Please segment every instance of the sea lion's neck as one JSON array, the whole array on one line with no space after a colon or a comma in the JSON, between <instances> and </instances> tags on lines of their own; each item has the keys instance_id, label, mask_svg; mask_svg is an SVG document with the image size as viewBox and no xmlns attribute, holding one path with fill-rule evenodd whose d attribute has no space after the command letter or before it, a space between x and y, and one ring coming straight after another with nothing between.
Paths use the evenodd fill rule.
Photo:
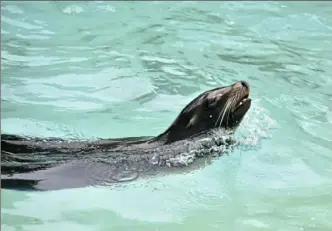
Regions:
<instances>
[{"instance_id":1,"label":"sea lion's neck","mask_svg":"<svg viewBox=\"0 0 332 231\"><path fill-rule=\"evenodd\" d=\"M138 149L151 149L162 146L163 145L171 144L178 141L180 141L183 139L176 140L172 139L176 136L173 136L172 130L170 128L165 131L157 136L153 137L146 137L142 139L134 141L129 141L131 140L126 141L124 140L115 147L113 145L113 150L119 151L123 150ZM108 145L106 141L106 144L108 147L109 143Z\"/></svg>"},{"instance_id":2,"label":"sea lion's neck","mask_svg":"<svg viewBox=\"0 0 332 231\"><path fill-rule=\"evenodd\" d=\"M190 136L187 131L185 127L184 129L178 122L178 119L176 119L173 124L170 125L164 132L153 138L148 141L149 144L151 144L155 143L164 145L173 143L179 141L189 138L190 138Z\"/></svg>"},{"instance_id":3,"label":"sea lion's neck","mask_svg":"<svg viewBox=\"0 0 332 231\"><path fill-rule=\"evenodd\" d=\"M126 150L135 149L151 149L162 146L163 145L168 144L168 133L165 132L155 137L146 137L140 140L132 142L123 142L113 150L116 151Z\"/></svg>"}]
</instances>

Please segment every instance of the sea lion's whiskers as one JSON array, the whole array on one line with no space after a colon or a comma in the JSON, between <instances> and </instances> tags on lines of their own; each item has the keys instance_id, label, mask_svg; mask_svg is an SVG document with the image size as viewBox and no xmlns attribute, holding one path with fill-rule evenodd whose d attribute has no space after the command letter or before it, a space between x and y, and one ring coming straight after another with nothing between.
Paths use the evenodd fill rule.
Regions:
<instances>
[{"instance_id":1,"label":"sea lion's whiskers","mask_svg":"<svg viewBox=\"0 0 332 231\"><path fill-rule=\"evenodd\" d=\"M223 111L223 113L219 124L219 128L220 128L224 117L229 107L231 106L232 100L229 100L226 105Z\"/></svg>"},{"instance_id":2,"label":"sea lion's whiskers","mask_svg":"<svg viewBox=\"0 0 332 231\"><path fill-rule=\"evenodd\" d=\"M217 119L215 123L215 127L216 126L220 118L220 117L225 109L227 105L228 101L226 103L220 112Z\"/></svg>"},{"instance_id":3,"label":"sea lion's whiskers","mask_svg":"<svg viewBox=\"0 0 332 231\"><path fill-rule=\"evenodd\" d=\"M228 109L226 124L226 126L228 126L229 118L232 108L233 107L237 106L236 105L236 103L234 103L240 99L243 94L244 96L245 91L244 90L240 90L242 91L235 93L234 97L233 97L230 99L231 103L231 107L229 111Z\"/></svg>"},{"instance_id":4,"label":"sea lion's whiskers","mask_svg":"<svg viewBox=\"0 0 332 231\"><path fill-rule=\"evenodd\" d=\"M227 106L228 102L228 100L220 112L217 119L215 123L215 127L216 126L222 114Z\"/></svg>"},{"instance_id":5,"label":"sea lion's whiskers","mask_svg":"<svg viewBox=\"0 0 332 231\"><path fill-rule=\"evenodd\" d=\"M230 107L231 107L227 112L228 112L227 115L226 126L228 126L229 118L231 111L232 107L233 107L236 105L234 103L237 95L235 95L235 96L231 98L231 103Z\"/></svg>"},{"instance_id":6,"label":"sea lion's whiskers","mask_svg":"<svg viewBox=\"0 0 332 231\"><path fill-rule=\"evenodd\" d=\"M226 126L228 126L229 118L231 110L228 110L227 116L226 119L227 117L226 122Z\"/></svg>"},{"instance_id":7,"label":"sea lion's whiskers","mask_svg":"<svg viewBox=\"0 0 332 231\"><path fill-rule=\"evenodd\" d=\"M217 126L217 124L223 111L225 110L226 104L221 110L215 123L214 126Z\"/></svg>"}]
</instances>

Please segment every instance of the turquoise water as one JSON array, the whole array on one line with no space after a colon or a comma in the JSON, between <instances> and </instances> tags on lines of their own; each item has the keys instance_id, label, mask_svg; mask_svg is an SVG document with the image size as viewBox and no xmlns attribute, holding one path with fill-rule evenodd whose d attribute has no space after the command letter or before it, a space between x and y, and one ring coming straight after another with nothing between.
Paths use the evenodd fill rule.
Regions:
<instances>
[{"instance_id":1,"label":"turquoise water","mask_svg":"<svg viewBox=\"0 0 332 231\"><path fill-rule=\"evenodd\" d=\"M20 230L42 231L62 230L230 230L268 230L275 231L332 230L332 4L328 2L135 2L1 2L1 131L16 134L84 138L156 135L165 130L184 106L202 91L242 79L251 83L252 106L236 135L242 145L229 155L220 157L204 168L183 174L173 174L157 178L141 180L115 188L87 188L48 192L20 192L1 190L1 229L5 231Z\"/></svg>"}]
</instances>

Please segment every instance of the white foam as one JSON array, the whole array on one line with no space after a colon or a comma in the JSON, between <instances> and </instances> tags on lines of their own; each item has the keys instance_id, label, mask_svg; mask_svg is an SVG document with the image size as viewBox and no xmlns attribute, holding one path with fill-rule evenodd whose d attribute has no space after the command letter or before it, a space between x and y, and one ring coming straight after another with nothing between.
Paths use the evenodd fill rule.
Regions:
<instances>
[{"instance_id":1,"label":"white foam","mask_svg":"<svg viewBox=\"0 0 332 231\"><path fill-rule=\"evenodd\" d=\"M67 6L64 10L63 8L63 13L70 14L78 14L83 12L84 11L82 7L75 5L69 5L71 6Z\"/></svg>"},{"instance_id":2,"label":"white foam","mask_svg":"<svg viewBox=\"0 0 332 231\"><path fill-rule=\"evenodd\" d=\"M262 139L271 137L270 130L277 128L277 122L270 117L262 106L260 106L258 101L255 101L240 125L237 135L241 137L237 140L240 144L254 146L258 145Z\"/></svg>"}]
</instances>

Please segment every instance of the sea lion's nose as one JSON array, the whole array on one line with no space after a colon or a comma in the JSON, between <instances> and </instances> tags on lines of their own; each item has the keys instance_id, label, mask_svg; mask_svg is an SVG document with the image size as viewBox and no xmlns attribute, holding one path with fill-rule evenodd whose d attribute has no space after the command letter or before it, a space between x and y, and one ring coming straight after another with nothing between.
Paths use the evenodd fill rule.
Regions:
<instances>
[{"instance_id":1,"label":"sea lion's nose","mask_svg":"<svg viewBox=\"0 0 332 231\"><path fill-rule=\"evenodd\" d=\"M243 88L244 87L247 89L249 89L249 84L245 81L240 81L240 82Z\"/></svg>"},{"instance_id":2,"label":"sea lion's nose","mask_svg":"<svg viewBox=\"0 0 332 231\"><path fill-rule=\"evenodd\" d=\"M243 80L237 82L233 85L238 88L243 88L243 87L247 89L248 91L250 87L248 82L247 82Z\"/></svg>"}]
</instances>

